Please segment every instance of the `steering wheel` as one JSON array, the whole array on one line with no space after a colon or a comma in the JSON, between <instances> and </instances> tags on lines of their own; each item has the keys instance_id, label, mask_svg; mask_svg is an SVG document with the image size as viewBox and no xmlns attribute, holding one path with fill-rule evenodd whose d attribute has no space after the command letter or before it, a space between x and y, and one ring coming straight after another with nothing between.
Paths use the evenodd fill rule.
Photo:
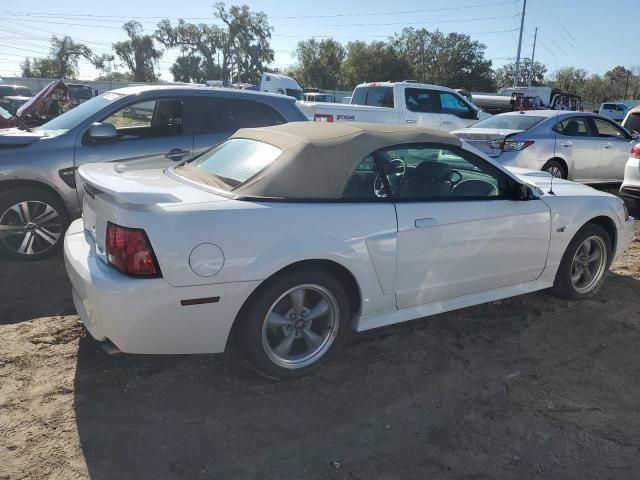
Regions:
<instances>
[{"instance_id":1,"label":"steering wheel","mask_svg":"<svg viewBox=\"0 0 640 480\"><path fill-rule=\"evenodd\" d=\"M458 170L451 170L449 176L449 181L451 185L451 189L452 189L464 178Z\"/></svg>"},{"instance_id":2,"label":"steering wheel","mask_svg":"<svg viewBox=\"0 0 640 480\"><path fill-rule=\"evenodd\" d=\"M389 161L387 165L387 171L386 175L392 189L394 190L403 183L406 172L406 164L401 158L394 158ZM387 197L382 178L378 172L373 184L374 190L374 194L379 198L385 198Z\"/></svg>"}]
</instances>

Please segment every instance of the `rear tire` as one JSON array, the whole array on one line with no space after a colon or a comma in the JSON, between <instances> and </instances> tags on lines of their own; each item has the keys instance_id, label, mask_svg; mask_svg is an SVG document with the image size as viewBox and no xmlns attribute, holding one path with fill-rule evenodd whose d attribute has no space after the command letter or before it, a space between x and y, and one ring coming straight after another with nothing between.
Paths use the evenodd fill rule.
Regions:
<instances>
[{"instance_id":1,"label":"rear tire","mask_svg":"<svg viewBox=\"0 0 640 480\"><path fill-rule=\"evenodd\" d=\"M0 194L0 254L7 258L15 260L39 260L50 256L60 248L63 242L65 232L69 223L69 217L61 201L51 193L38 187L13 188Z\"/></svg>"},{"instance_id":2,"label":"rear tire","mask_svg":"<svg viewBox=\"0 0 640 480\"><path fill-rule=\"evenodd\" d=\"M554 160L549 160L542 168L542 170L552 174L556 178L567 179L568 175L567 171L564 165L560 161Z\"/></svg>"},{"instance_id":3,"label":"rear tire","mask_svg":"<svg viewBox=\"0 0 640 480\"><path fill-rule=\"evenodd\" d=\"M255 370L266 377L277 380L284 380L302 377L318 369L341 344L350 330L352 315L350 303L344 287L336 278L326 271L309 268L303 268L274 277L261 286L240 313L236 335L237 344L245 357Z\"/></svg>"},{"instance_id":4,"label":"rear tire","mask_svg":"<svg viewBox=\"0 0 640 480\"><path fill-rule=\"evenodd\" d=\"M554 282L553 293L560 297L575 300L581 300L593 297L602 286L606 272L611 262L612 248L611 240L608 233L601 226L593 224L587 224L579 230L569 244L563 256Z\"/></svg>"}]
</instances>

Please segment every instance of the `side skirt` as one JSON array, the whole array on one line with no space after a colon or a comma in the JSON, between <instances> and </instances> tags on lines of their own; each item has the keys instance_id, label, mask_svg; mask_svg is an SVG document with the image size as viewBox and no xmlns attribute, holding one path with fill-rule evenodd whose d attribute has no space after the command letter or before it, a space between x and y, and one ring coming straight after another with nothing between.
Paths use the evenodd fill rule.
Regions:
<instances>
[{"instance_id":1,"label":"side skirt","mask_svg":"<svg viewBox=\"0 0 640 480\"><path fill-rule=\"evenodd\" d=\"M362 331L425 317L454 310L524 294L552 287L554 282L538 280L478 293L476 293L423 305L397 310L387 310L356 318L356 331Z\"/></svg>"}]
</instances>

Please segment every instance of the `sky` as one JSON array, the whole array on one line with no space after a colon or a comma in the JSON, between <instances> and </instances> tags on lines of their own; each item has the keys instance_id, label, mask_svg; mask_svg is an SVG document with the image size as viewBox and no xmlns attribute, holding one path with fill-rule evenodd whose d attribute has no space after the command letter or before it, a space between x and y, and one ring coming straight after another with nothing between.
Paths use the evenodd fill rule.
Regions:
<instances>
[{"instance_id":1,"label":"sky","mask_svg":"<svg viewBox=\"0 0 640 480\"><path fill-rule=\"evenodd\" d=\"M523 0L407 0L400 2L377 0L326 0L322 2L306 0L246 0L226 4L245 3L253 10L266 12L274 29L271 44L275 52L274 66L283 69L296 62L294 53L297 42L313 37L320 39L330 37L343 43L354 40L383 40L406 27L464 33L486 45L486 57L492 60L495 68L516 58ZM217 23L212 14L214 0L192 0L180 2L173 0L106 0L96 4L82 0L20 0L4 3L0 10L3 20L0 29L0 76L18 76L24 56L44 56L48 53L50 37L68 35L86 44L98 54L109 52L111 43L127 38L121 27L128 19L135 18L151 34L159 20L168 17L174 24L179 17L194 23ZM618 0L606 2L599 0L528 0L523 33L522 56L531 56L535 29L539 27L535 59L546 64L550 73L562 67L575 66L599 75L618 65L631 66L640 64L633 35L638 18L632 14L637 8L637 0ZM172 80L169 68L179 53L175 48L165 52L159 64L162 80ZM88 62L81 60L79 79L92 79L98 74Z\"/></svg>"}]
</instances>

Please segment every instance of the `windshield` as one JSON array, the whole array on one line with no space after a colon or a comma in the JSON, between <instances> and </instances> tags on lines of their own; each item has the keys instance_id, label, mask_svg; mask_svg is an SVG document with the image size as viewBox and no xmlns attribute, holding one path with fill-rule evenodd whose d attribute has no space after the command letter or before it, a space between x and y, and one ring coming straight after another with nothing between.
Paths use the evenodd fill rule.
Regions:
<instances>
[{"instance_id":1,"label":"windshield","mask_svg":"<svg viewBox=\"0 0 640 480\"><path fill-rule=\"evenodd\" d=\"M519 130L523 131L533 127L545 119L545 117L518 114L514 115L508 114L510 115L497 115L478 122L468 128L481 128L498 129Z\"/></svg>"},{"instance_id":2,"label":"windshield","mask_svg":"<svg viewBox=\"0 0 640 480\"><path fill-rule=\"evenodd\" d=\"M4 86L0 86L0 97L9 96L19 96L28 97L32 96L28 88L24 87Z\"/></svg>"},{"instance_id":3,"label":"windshield","mask_svg":"<svg viewBox=\"0 0 640 480\"><path fill-rule=\"evenodd\" d=\"M294 89L286 89L286 95L294 98L297 100L302 100L303 96L303 92L302 90Z\"/></svg>"},{"instance_id":4,"label":"windshield","mask_svg":"<svg viewBox=\"0 0 640 480\"><path fill-rule=\"evenodd\" d=\"M88 99L92 98L92 93L93 93L91 88L86 86L78 86L70 85L68 90L70 98L77 99Z\"/></svg>"},{"instance_id":5,"label":"windshield","mask_svg":"<svg viewBox=\"0 0 640 480\"><path fill-rule=\"evenodd\" d=\"M231 139L182 166L176 167L175 172L187 178L225 190L232 190L253 177L274 161L283 152L279 148L259 141L244 139Z\"/></svg>"},{"instance_id":6,"label":"windshield","mask_svg":"<svg viewBox=\"0 0 640 480\"><path fill-rule=\"evenodd\" d=\"M90 117L111 103L124 95L108 92L85 102L33 130L38 131L67 131L73 128L83 121Z\"/></svg>"}]
</instances>

